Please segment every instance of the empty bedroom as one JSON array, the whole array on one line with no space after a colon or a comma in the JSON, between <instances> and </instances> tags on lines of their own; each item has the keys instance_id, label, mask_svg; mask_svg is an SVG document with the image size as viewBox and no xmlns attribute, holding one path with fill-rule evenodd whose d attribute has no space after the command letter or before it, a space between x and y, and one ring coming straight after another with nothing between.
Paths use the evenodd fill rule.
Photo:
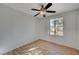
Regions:
<instances>
[{"instance_id":1,"label":"empty bedroom","mask_svg":"<svg viewBox=\"0 0 79 59\"><path fill-rule=\"evenodd\" d=\"M3 55L79 55L79 3L0 3L0 54Z\"/></svg>"}]
</instances>

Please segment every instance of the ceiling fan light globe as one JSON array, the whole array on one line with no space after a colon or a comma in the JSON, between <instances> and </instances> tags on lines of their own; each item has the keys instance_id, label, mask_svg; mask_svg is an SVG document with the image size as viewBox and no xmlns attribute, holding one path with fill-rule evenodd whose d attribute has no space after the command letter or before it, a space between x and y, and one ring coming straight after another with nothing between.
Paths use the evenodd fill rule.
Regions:
<instances>
[{"instance_id":1,"label":"ceiling fan light globe","mask_svg":"<svg viewBox=\"0 0 79 59\"><path fill-rule=\"evenodd\" d=\"M42 11L39 13L42 15L45 13Z\"/></svg>"}]
</instances>

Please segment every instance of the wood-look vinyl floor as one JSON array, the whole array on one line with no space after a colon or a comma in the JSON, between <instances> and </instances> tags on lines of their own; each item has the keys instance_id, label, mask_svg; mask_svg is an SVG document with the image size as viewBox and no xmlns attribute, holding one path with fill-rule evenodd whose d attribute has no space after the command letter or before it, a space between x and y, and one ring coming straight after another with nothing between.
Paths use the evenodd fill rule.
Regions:
<instances>
[{"instance_id":1,"label":"wood-look vinyl floor","mask_svg":"<svg viewBox=\"0 0 79 59\"><path fill-rule=\"evenodd\" d=\"M49 52L45 54L50 55L79 55L79 51L73 48L68 47L61 45L60 45L53 43L43 40L39 39L39 40L33 42L27 45L25 45L21 47L20 47L8 52L8 53L3 54L6 55L16 55L16 54L18 51L21 52L24 50L26 50L26 51L30 48L34 46L37 46L42 48L46 50L47 51Z\"/></svg>"}]
</instances>

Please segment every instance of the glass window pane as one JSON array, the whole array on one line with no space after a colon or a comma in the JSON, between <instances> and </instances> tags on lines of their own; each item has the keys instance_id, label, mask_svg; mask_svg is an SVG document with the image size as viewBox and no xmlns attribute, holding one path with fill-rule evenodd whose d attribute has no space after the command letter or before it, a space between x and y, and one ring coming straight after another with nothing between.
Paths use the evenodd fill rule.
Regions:
<instances>
[{"instance_id":1,"label":"glass window pane","mask_svg":"<svg viewBox=\"0 0 79 59\"><path fill-rule=\"evenodd\" d=\"M63 17L61 17L59 18L51 19L50 22L50 35L54 35L63 36Z\"/></svg>"}]
</instances>

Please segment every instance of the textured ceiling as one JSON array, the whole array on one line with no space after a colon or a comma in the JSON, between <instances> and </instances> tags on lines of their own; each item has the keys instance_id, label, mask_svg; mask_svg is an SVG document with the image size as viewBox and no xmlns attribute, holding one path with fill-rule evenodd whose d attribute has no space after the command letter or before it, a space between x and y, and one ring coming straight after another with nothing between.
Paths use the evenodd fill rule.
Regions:
<instances>
[{"instance_id":1,"label":"textured ceiling","mask_svg":"<svg viewBox=\"0 0 79 59\"><path fill-rule=\"evenodd\" d=\"M35 11L32 11L31 8L33 8L40 9L40 5L43 4L43 3L5 3L7 4L3 4L7 6L15 9L29 14L33 16L34 15L38 12ZM79 3L53 3L53 5L47 10L55 10L57 12L55 14L51 13L50 15L50 13L46 13L47 16L53 15L65 12L77 9L79 8ZM44 4L45 7L46 3L45 2ZM40 15L37 17L42 17Z\"/></svg>"}]
</instances>

